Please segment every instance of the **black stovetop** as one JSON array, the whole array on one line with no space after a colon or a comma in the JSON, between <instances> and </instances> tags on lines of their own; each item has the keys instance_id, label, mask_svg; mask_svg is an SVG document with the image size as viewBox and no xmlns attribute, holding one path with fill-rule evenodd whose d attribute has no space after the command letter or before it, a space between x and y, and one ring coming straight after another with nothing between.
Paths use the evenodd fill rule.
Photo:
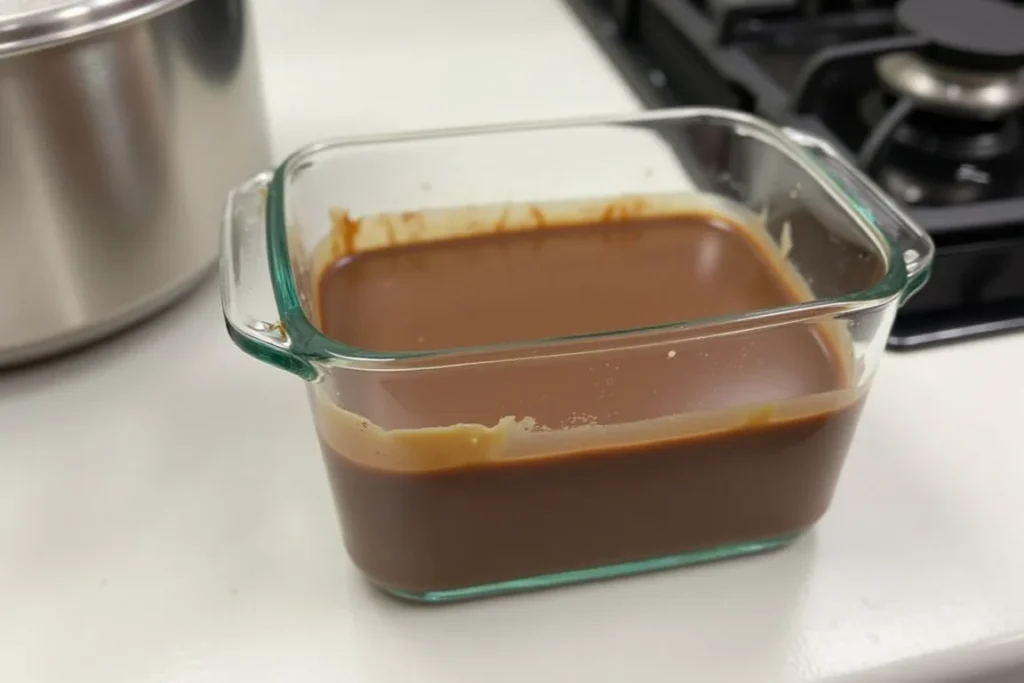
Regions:
<instances>
[{"instance_id":1,"label":"black stovetop","mask_svg":"<svg viewBox=\"0 0 1024 683\"><path fill-rule=\"evenodd\" d=\"M1024 328L1024 110L992 117L952 116L923 110L881 87L876 65L882 55L909 53L939 59L958 69L1008 71L1024 66L1024 28L1018 33L1013 21L954 14L975 3L999 4L995 0L886 0L566 0L646 106L716 106L743 110L826 138L867 171L936 241L936 257L930 282L900 311L889 343L892 348L907 348ZM926 10L922 19L912 17L913 5ZM1024 27L1024 0L1018 12Z\"/></svg>"}]
</instances>

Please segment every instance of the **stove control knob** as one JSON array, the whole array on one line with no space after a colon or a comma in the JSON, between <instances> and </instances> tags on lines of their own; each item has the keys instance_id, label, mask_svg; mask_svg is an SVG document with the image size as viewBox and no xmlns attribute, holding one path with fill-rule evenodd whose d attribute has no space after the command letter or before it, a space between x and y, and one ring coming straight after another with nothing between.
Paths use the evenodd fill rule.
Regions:
<instances>
[{"instance_id":1,"label":"stove control knob","mask_svg":"<svg viewBox=\"0 0 1024 683\"><path fill-rule=\"evenodd\" d=\"M1005 72L1024 68L1024 7L1016 6L1002 0L902 0L896 8L896 20L903 28L925 40L926 45L921 55L938 66L968 71Z\"/></svg>"}]
</instances>

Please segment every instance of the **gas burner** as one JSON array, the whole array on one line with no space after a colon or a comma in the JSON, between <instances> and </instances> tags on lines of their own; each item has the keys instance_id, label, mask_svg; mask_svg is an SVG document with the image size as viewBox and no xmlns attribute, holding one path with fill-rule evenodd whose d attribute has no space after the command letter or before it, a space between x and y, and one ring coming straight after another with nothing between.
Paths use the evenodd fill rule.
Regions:
<instances>
[{"instance_id":1,"label":"gas burner","mask_svg":"<svg viewBox=\"0 0 1024 683\"><path fill-rule=\"evenodd\" d=\"M1019 68L1007 71L973 71L945 67L918 54L903 51L881 56L875 64L880 81L895 95L910 98L918 108L973 119L998 119L1019 110L1024 104L1024 72Z\"/></svg>"},{"instance_id":2,"label":"gas burner","mask_svg":"<svg viewBox=\"0 0 1024 683\"><path fill-rule=\"evenodd\" d=\"M896 10L896 21L906 31L916 34L925 41L921 54L924 59L940 67L982 74L1013 72L1024 66L1024 10L1002 0L902 0Z\"/></svg>"},{"instance_id":3,"label":"gas burner","mask_svg":"<svg viewBox=\"0 0 1024 683\"><path fill-rule=\"evenodd\" d=\"M1001 118L975 118L942 114L922 109L905 112L893 128L882 130L892 145L912 149L921 156L947 160L958 163L985 163L1013 154L1020 149L1022 142L1020 121L1015 117L1007 115ZM879 90L872 90L865 95L860 104L860 114L867 127L873 131L879 130L879 124L900 104L900 100ZM867 160L862 160L866 170L871 165Z\"/></svg>"},{"instance_id":4,"label":"gas burner","mask_svg":"<svg viewBox=\"0 0 1024 683\"><path fill-rule=\"evenodd\" d=\"M1015 170L1010 159L1021 154L1021 125L1017 115L1024 105L1024 12L996 0L973 0L970 12L965 14L963 0L904 0L896 9L896 20L903 29L923 41L916 51L892 51L876 57L875 72L886 96L872 91L862 102L861 109L870 127L857 152L859 164L899 198L912 204L976 202L994 190L991 180L981 183L960 179L962 168L976 169L968 177L999 178ZM923 176L930 182L908 185L926 188L926 192L897 190L890 177ZM898 188L909 187L901 179Z\"/></svg>"},{"instance_id":5,"label":"gas burner","mask_svg":"<svg viewBox=\"0 0 1024 683\"><path fill-rule=\"evenodd\" d=\"M1014 329L1024 330L1024 1L976 0L567 0L642 100L651 107L689 105L737 108L823 137L860 164L935 239L937 250L931 280L899 313L890 345L902 348Z\"/></svg>"},{"instance_id":6,"label":"gas burner","mask_svg":"<svg viewBox=\"0 0 1024 683\"><path fill-rule=\"evenodd\" d=\"M871 173L878 184L891 195L909 206L937 208L974 205L980 202L997 199L1018 189L1018 181L1008 174L1014 173L1014 167L1005 161L982 163L959 162L940 157L925 158L907 150L894 149L889 155L872 166Z\"/></svg>"},{"instance_id":7,"label":"gas burner","mask_svg":"<svg viewBox=\"0 0 1024 683\"><path fill-rule=\"evenodd\" d=\"M1016 185L1015 160L1022 155L1022 121L1017 117L989 120L957 117L925 111L906 111L907 100L899 100L876 89L868 93L861 102L860 113L866 133L858 155L858 163L889 193L911 206L934 207L965 205L1013 194Z\"/></svg>"}]
</instances>

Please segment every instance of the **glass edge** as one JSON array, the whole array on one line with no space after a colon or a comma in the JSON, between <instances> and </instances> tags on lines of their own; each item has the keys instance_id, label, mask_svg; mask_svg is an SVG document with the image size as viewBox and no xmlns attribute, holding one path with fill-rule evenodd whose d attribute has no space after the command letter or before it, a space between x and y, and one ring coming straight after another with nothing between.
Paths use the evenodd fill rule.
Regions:
<instances>
[{"instance_id":1,"label":"glass edge","mask_svg":"<svg viewBox=\"0 0 1024 683\"><path fill-rule=\"evenodd\" d=\"M892 238L866 218L863 213L851 205L851 199L844 190L839 180L833 177L807 150L781 130L756 117L748 117L747 123L771 140L763 140L769 144L773 144L798 164L801 168L826 189L828 194L861 228L874 237L887 253L888 262L885 274L872 287L841 297L851 301L871 301L893 297L902 297L910 282L910 276L900 248Z\"/></svg>"},{"instance_id":2,"label":"glass edge","mask_svg":"<svg viewBox=\"0 0 1024 683\"><path fill-rule=\"evenodd\" d=\"M379 135L328 139L300 147L276 167L268 190L266 208L266 235L272 287L280 318L289 336L294 354L315 361L354 364L371 361L378 369L400 365L404 361L437 360L440 365L460 365L459 355L528 352L574 342L620 339L652 333L704 331L709 337L728 325L749 324L750 331L763 327L800 322L795 316L805 315L807 320L832 315L847 314L888 304L898 297L907 280L905 265L891 240L856 211L847 211L859 225L877 237L889 249L889 267L880 281L868 289L842 296L735 315L527 341L411 352L379 352L347 345L322 335L304 313L296 289L289 255L286 225L286 181L292 171L306 159L340 147L465 136L564 129L605 125L651 124L708 118L752 127L767 138L764 142L774 145L798 163L804 171L826 188L833 200L850 209L836 182L800 147L771 125L754 116L724 109L684 107L629 114L438 129Z\"/></svg>"}]
</instances>

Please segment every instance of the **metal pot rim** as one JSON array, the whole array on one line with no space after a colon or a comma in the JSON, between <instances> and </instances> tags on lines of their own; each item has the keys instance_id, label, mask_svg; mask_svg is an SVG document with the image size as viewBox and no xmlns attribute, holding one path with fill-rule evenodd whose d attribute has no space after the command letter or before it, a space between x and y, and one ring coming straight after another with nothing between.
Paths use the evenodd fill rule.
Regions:
<instances>
[{"instance_id":1,"label":"metal pot rim","mask_svg":"<svg viewBox=\"0 0 1024 683\"><path fill-rule=\"evenodd\" d=\"M67 0L56 5L39 9L0 15L0 58L38 50L80 39L98 32L134 22L145 20L188 3L193 0Z\"/></svg>"}]
</instances>

